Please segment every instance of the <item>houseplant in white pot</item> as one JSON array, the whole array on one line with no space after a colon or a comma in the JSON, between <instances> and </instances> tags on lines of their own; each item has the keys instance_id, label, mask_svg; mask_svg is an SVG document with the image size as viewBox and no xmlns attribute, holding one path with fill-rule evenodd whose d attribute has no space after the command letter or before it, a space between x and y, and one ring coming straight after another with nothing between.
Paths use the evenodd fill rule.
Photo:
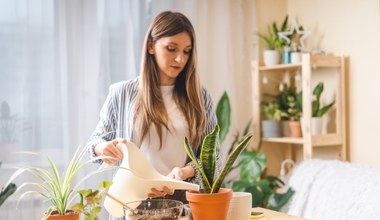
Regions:
<instances>
[{"instance_id":1,"label":"houseplant in white pot","mask_svg":"<svg viewBox=\"0 0 380 220\"><path fill-rule=\"evenodd\" d=\"M200 192L186 191L186 197L189 202L192 212L194 220L211 219L226 220L229 208L229 203L232 196L232 189L220 188L225 178L239 154L243 151L250 141L253 135L249 135L242 140L231 152L227 157L226 161L221 169L220 173L217 172L216 167L217 155L216 157L217 144L219 140L219 131L220 133L219 125L216 125L214 131L209 134L204 138L200 151L200 158L198 159L189 144L187 137L185 137L184 146L188 156L190 157L193 162L198 173L199 173L202 186L202 190Z\"/></svg>"},{"instance_id":2,"label":"houseplant in white pot","mask_svg":"<svg viewBox=\"0 0 380 220\"><path fill-rule=\"evenodd\" d=\"M322 133L323 127L322 128L323 123L322 116L335 104L335 100L327 104L322 106L321 103L321 95L324 90L324 86L323 82L319 82L315 87L313 90L312 108L311 129L311 134L313 135L317 135ZM302 129L304 132L304 118L301 118L301 123ZM300 97L301 104L301 108L302 106L302 94L301 92L301 99Z\"/></svg>"},{"instance_id":3,"label":"houseplant in white pot","mask_svg":"<svg viewBox=\"0 0 380 220\"><path fill-rule=\"evenodd\" d=\"M41 196L51 204L51 205L45 213L41 213L43 219L54 220L79 220L80 216L79 212L73 210L71 206L74 202L74 200L77 196L76 192L78 191L80 184L95 174L111 169L112 167L93 171L80 179L75 185L74 180L83 168L92 163L92 161L107 157L98 157L91 160L84 161L83 157L87 156L87 150L88 146L78 148L72 157L66 169L60 172L55 162L49 156L36 152L21 152L23 153L39 157L41 156L45 156L50 167L47 169L43 166L26 165L18 168L10 178L8 182L14 181L16 178L25 173L31 174L36 178L31 181L26 182L20 185L15 193L16 195L21 194L18 199L19 201L29 194L37 194ZM31 186L34 189L24 189Z\"/></svg>"},{"instance_id":4,"label":"houseplant in white pot","mask_svg":"<svg viewBox=\"0 0 380 220\"><path fill-rule=\"evenodd\" d=\"M281 59L281 51L287 44L287 42L277 34L284 31L288 28L288 17L287 15L282 23L280 28L278 28L276 22L274 22L270 25L268 25L267 29L268 29L266 34L260 33L257 34L261 40L265 43L265 49L263 53L263 58L265 66L271 66L279 64Z\"/></svg>"}]
</instances>

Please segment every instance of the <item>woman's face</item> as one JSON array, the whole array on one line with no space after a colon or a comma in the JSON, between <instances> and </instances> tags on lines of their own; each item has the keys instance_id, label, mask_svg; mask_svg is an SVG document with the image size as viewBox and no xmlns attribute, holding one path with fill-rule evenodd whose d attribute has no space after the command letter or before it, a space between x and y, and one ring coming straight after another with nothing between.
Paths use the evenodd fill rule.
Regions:
<instances>
[{"instance_id":1,"label":"woman's face","mask_svg":"<svg viewBox=\"0 0 380 220\"><path fill-rule=\"evenodd\" d=\"M161 38L149 47L149 54L154 55L159 71L160 85L174 85L176 78L185 66L189 58L192 48L191 38L187 32L181 32L181 33L168 37Z\"/></svg>"}]
</instances>

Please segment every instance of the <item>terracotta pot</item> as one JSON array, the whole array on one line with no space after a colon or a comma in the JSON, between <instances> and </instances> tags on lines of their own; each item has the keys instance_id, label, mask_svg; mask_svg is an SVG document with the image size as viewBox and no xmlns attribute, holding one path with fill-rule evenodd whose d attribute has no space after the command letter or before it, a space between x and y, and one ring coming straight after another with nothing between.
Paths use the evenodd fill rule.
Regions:
<instances>
[{"instance_id":1,"label":"terracotta pot","mask_svg":"<svg viewBox=\"0 0 380 220\"><path fill-rule=\"evenodd\" d=\"M69 211L66 211L66 215L56 215L57 213L57 211L53 211L51 215L46 219L49 220L79 220L80 218L79 213L77 213L71 210L67 210Z\"/></svg>"},{"instance_id":2,"label":"terracotta pot","mask_svg":"<svg viewBox=\"0 0 380 220\"><path fill-rule=\"evenodd\" d=\"M289 121L290 135L288 136L293 137L302 137L302 134L301 125L300 121Z\"/></svg>"},{"instance_id":3,"label":"terracotta pot","mask_svg":"<svg viewBox=\"0 0 380 220\"><path fill-rule=\"evenodd\" d=\"M190 207L192 211L192 215L194 220L226 220L227 218L231 197L232 199L232 190L225 188L220 188L218 193L210 194L188 191L186 193L186 197L189 202Z\"/></svg>"}]
</instances>

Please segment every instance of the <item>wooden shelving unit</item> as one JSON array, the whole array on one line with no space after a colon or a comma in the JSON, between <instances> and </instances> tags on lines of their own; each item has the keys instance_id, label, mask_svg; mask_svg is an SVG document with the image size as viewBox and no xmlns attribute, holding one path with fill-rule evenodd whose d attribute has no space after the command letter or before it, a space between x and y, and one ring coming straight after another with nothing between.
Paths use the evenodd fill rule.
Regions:
<instances>
[{"instance_id":1,"label":"wooden shelving unit","mask_svg":"<svg viewBox=\"0 0 380 220\"><path fill-rule=\"evenodd\" d=\"M313 157L313 148L318 147L339 146L339 157L342 161L347 159L346 127L345 90L345 77L346 71L345 66L346 58L342 56L333 56L329 55L323 56L312 56L306 52L302 56L302 63L298 64L283 64L267 67L258 65L258 61L253 63L253 111L253 122L255 137L261 137L261 130L260 105L262 96L261 83L261 74L267 71L277 74L281 74L288 72L301 71L302 79L303 103L303 112L305 131L302 138L292 138L288 137L272 138L262 138L261 140L266 143L276 143L292 145L301 145L303 149L303 160L310 159ZM311 77L314 72L312 71L319 68L333 68L337 70L337 83L338 87L336 91L335 104L335 132L321 135L316 135L312 136L310 128L311 128L311 100L312 88Z\"/></svg>"}]
</instances>

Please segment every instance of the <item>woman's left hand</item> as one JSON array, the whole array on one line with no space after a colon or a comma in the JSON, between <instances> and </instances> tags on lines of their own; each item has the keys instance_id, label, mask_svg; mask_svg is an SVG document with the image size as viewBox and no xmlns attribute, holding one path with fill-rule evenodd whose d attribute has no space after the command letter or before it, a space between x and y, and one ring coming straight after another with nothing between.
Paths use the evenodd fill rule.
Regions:
<instances>
[{"instance_id":1,"label":"woman's left hand","mask_svg":"<svg viewBox=\"0 0 380 220\"><path fill-rule=\"evenodd\" d=\"M151 192L146 196L150 198L163 197L167 195L172 195L174 194L174 190L171 189L166 186L165 185L161 191L156 189L157 188L151 188Z\"/></svg>"}]
</instances>

